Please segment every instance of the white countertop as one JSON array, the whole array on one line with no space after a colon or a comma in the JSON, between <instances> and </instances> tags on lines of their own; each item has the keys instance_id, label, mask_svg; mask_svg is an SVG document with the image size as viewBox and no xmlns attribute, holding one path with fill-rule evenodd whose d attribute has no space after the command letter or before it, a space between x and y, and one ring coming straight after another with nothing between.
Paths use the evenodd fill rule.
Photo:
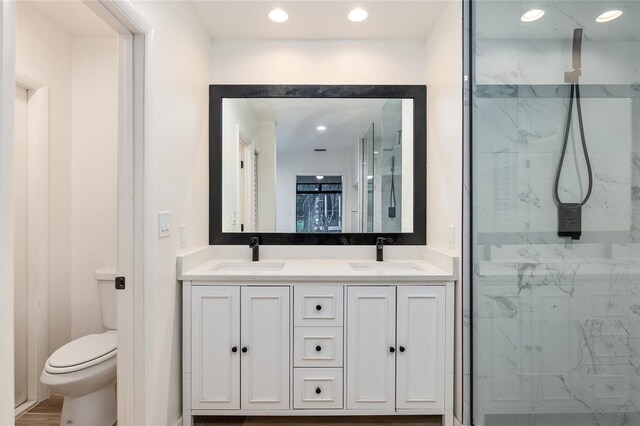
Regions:
<instances>
[{"instance_id":1,"label":"white countertop","mask_svg":"<svg viewBox=\"0 0 640 426\"><path fill-rule=\"evenodd\" d=\"M381 262L359 259L272 259L255 262L244 260L215 259L207 262L193 269L178 274L178 280L187 281L241 281L246 282L269 281L288 282L292 281L333 282L370 282L374 281L397 282L450 282L456 280L454 275L423 260L396 260ZM267 270L271 266L277 269ZM259 268L254 271L250 268Z\"/></svg>"}]
</instances>

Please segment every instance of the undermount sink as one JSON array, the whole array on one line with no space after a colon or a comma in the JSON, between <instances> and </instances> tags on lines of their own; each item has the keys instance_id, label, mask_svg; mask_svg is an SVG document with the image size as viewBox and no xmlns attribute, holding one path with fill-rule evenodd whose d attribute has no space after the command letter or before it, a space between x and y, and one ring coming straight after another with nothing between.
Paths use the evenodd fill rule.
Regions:
<instances>
[{"instance_id":1,"label":"undermount sink","mask_svg":"<svg viewBox=\"0 0 640 426\"><path fill-rule=\"evenodd\" d=\"M376 272L380 273L389 272L405 272L422 271L422 268L412 263L405 263L389 262L384 261L380 262L369 262L349 263L351 269L357 272Z\"/></svg>"},{"instance_id":2,"label":"undermount sink","mask_svg":"<svg viewBox=\"0 0 640 426\"><path fill-rule=\"evenodd\" d=\"M284 262L262 262L258 261L256 262L237 262L221 263L216 265L210 269L211 271L230 272L258 272L281 271L284 267Z\"/></svg>"}]
</instances>

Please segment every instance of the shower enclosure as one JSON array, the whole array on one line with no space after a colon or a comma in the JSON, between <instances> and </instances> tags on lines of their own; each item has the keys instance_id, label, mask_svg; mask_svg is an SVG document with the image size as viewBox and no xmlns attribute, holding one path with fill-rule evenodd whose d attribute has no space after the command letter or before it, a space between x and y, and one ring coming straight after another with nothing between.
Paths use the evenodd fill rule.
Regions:
<instances>
[{"instance_id":1,"label":"shower enclosure","mask_svg":"<svg viewBox=\"0 0 640 426\"><path fill-rule=\"evenodd\" d=\"M465 281L468 312L466 364L465 424L489 426L552 425L575 426L607 426L640 425L640 24L640 2L598 1L549 1L536 4L518 1L467 1L467 65L469 89L467 163L467 204L470 214ZM580 91L585 141L592 169L592 194L588 198L589 172L575 108L558 183L558 198L566 204L588 199L581 209L581 238L558 237L560 218L554 197L554 177L559 165L570 104L571 84L565 83L565 72L573 71L575 29L582 29ZM600 15L613 9L622 12L616 19L606 20ZM523 16L533 8L541 12Z\"/></svg>"}]
</instances>

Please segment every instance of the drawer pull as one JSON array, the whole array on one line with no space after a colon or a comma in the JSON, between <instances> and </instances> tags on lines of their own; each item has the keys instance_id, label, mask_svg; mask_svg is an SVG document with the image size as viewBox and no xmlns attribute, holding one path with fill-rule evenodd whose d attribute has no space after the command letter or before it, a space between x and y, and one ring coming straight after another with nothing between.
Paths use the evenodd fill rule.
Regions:
<instances>
[{"instance_id":1,"label":"drawer pull","mask_svg":"<svg viewBox=\"0 0 640 426\"><path fill-rule=\"evenodd\" d=\"M241 349L241 350L243 353L247 353L248 349L246 346Z\"/></svg>"},{"instance_id":2,"label":"drawer pull","mask_svg":"<svg viewBox=\"0 0 640 426\"><path fill-rule=\"evenodd\" d=\"M390 347L389 350L390 353L394 353L395 352L395 348L394 347Z\"/></svg>"},{"instance_id":3,"label":"drawer pull","mask_svg":"<svg viewBox=\"0 0 640 426\"><path fill-rule=\"evenodd\" d=\"M317 347L315 348L317 352L320 352L322 349L320 345L317 345L319 346L315 346Z\"/></svg>"},{"instance_id":4,"label":"drawer pull","mask_svg":"<svg viewBox=\"0 0 640 426\"><path fill-rule=\"evenodd\" d=\"M232 347L231 351L234 353L236 353L238 350L237 346L233 346L235 347Z\"/></svg>"},{"instance_id":5,"label":"drawer pull","mask_svg":"<svg viewBox=\"0 0 640 426\"><path fill-rule=\"evenodd\" d=\"M322 388L318 387L315 389L315 393L317 394L321 394L321 389Z\"/></svg>"},{"instance_id":6,"label":"drawer pull","mask_svg":"<svg viewBox=\"0 0 640 426\"><path fill-rule=\"evenodd\" d=\"M401 353L405 352L405 348L404 346L400 346L399 349L399 350Z\"/></svg>"},{"instance_id":7,"label":"drawer pull","mask_svg":"<svg viewBox=\"0 0 640 426\"><path fill-rule=\"evenodd\" d=\"M317 311L321 311L322 310L322 306L320 305L316 305L316 309Z\"/></svg>"}]
</instances>

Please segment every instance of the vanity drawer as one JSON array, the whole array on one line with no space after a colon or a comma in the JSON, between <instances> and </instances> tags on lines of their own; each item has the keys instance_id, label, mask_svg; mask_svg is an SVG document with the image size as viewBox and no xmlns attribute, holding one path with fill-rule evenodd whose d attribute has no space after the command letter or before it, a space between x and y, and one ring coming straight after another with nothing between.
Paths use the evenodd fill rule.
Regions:
<instances>
[{"instance_id":1,"label":"vanity drawer","mask_svg":"<svg viewBox=\"0 0 640 426\"><path fill-rule=\"evenodd\" d=\"M343 326L343 286L296 286L294 289L294 326Z\"/></svg>"},{"instance_id":2,"label":"vanity drawer","mask_svg":"<svg viewBox=\"0 0 640 426\"><path fill-rule=\"evenodd\" d=\"M326 408L339 409L343 407L343 370L340 368L294 368L294 409L315 409Z\"/></svg>"},{"instance_id":3,"label":"vanity drawer","mask_svg":"<svg viewBox=\"0 0 640 426\"><path fill-rule=\"evenodd\" d=\"M294 327L294 367L343 367L343 327Z\"/></svg>"}]
</instances>

